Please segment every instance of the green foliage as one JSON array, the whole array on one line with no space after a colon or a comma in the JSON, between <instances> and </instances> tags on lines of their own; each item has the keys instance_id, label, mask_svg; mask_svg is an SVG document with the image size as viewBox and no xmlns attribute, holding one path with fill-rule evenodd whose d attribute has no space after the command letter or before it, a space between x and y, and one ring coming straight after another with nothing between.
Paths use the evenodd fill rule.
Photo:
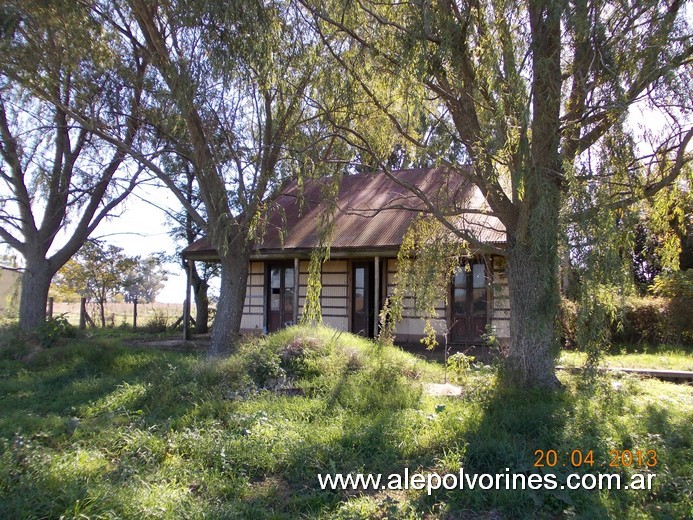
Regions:
<instances>
[{"instance_id":1,"label":"green foliage","mask_svg":"<svg viewBox=\"0 0 693 520\"><path fill-rule=\"evenodd\" d=\"M475 359L474 356L469 356L461 352L457 352L447 358L447 367L454 375L458 381L465 381Z\"/></svg>"},{"instance_id":2,"label":"green foliage","mask_svg":"<svg viewBox=\"0 0 693 520\"><path fill-rule=\"evenodd\" d=\"M381 328L379 335L379 341L384 344L391 344L394 339L394 330L402 318L405 305L416 315L426 320L422 342L430 349L434 348L438 343L436 338L439 333L430 321L439 317L435 307L443 304L447 306L449 298L449 282L457 270L462 269L461 264L462 258L470 253L467 243L455 236L436 219L429 216L419 216L413 222L403 238L402 244L398 253L396 283L394 291L384 304L379 317Z\"/></svg>"},{"instance_id":3,"label":"green foliage","mask_svg":"<svg viewBox=\"0 0 693 520\"><path fill-rule=\"evenodd\" d=\"M615 302L630 290L618 280L632 259L635 212L629 211L633 204L676 182L691 156L686 151L693 133L687 125L691 114L691 85L687 69L691 26L683 3L647 2L634 11L628 3L588 1L579 3L482 1L460 5L454 2L350 2L303 0L350 87L357 92L351 99L368 99L376 116L364 129L357 120L348 129L348 138L381 169L387 169L394 154L399 164L410 160L429 165L445 165L480 188L490 208L508 230L508 257L518 262L509 272L511 300L525 303L530 318L516 321L507 361L518 380L530 385L557 386L553 374L532 373L535 366L551 366L559 304L558 268L559 234L576 222L592 221L584 240L572 240L587 230L567 230L571 259L587 272L599 264L584 292L579 323L581 344L597 358L610 322L618 319ZM650 150L639 145L644 140L625 124L640 117L641 101L666 121L661 132L644 128ZM459 237L475 243L458 221L463 208L430 200L432 215L452 228ZM400 302L392 301L389 306L396 317ZM598 260L577 259L584 252ZM532 261L542 268L525 269ZM601 277L611 270L616 276Z\"/></svg>"},{"instance_id":4,"label":"green foliage","mask_svg":"<svg viewBox=\"0 0 693 520\"><path fill-rule=\"evenodd\" d=\"M302 325L314 326L322 324L322 315L320 302L322 287L322 266L330 257L330 246L334 229L334 217L336 209L333 204L328 204L328 208L323 211L319 217L318 236L317 244L312 250L309 264L305 303L302 313L301 320ZM333 175L331 179L323 185L322 194L324 200L330 202L335 200L339 189L340 179L338 175Z\"/></svg>"},{"instance_id":5,"label":"green foliage","mask_svg":"<svg viewBox=\"0 0 693 520\"><path fill-rule=\"evenodd\" d=\"M211 360L191 354L123 347L112 341L79 339L63 348L44 350L25 360L0 360L0 515L4 518L80 517L257 518L454 518L470 514L510 517L685 517L692 504L684 488L690 473L693 391L689 387L629 378L600 378L590 388L565 375L563 392L505 391L472 369L467 378L480 389L461 399L421 395L419 383L439 378L442 370L393 348L376 348L364 339L323 328L296 327L249 343L229 358ZM376 491L360 494L320 491L316 474L358 472L392 473L437 472L502 473L506 467L517 473L534 474L537 446L554 448L568 465L571 450L593 450L596 464L608 463L610 449L657 450L660 461L653 491L623 490L602 494L591 491L474 490L456 491ZM258 348L275 353L287 369L295 360L314 361L316 369L294 380L304 391L293 395L279 390L245 391L253 383L247 372L251 353ZM625 478L643 469L625 467L618 470ZM356 351L360 363L347 365ZM562 477L573 468L556 468Z\"/></svg>"},{"instance_id":6,"label":"green foliage","mask_svg":"<svg viewBox=\"0 0 693 520\"><path fill-rule=\"evenodd\" d=\"M656 277L651 289L652 293L656 295L675 298L681 298L689 300L693 300L693 269L689 269L684 271L676 271L662 274Z\"/></svg>"},{"instance_id":7,"label":"green foliage","mask_svg":"<svg viewBox=\"0 0 693 520\"><path fill-rule=\"evenodd\" d=\"M155 334L164 332L167 330L169 319L168 313L164 310L152 309L152 313L148 319L144 326L144 331L151 334Z\"/></svg>"},{"instance_id":8,"label":"green foliage","mask_svg":"<svg viewBox=\"0 0 693 520\"><path fill-rule=\"evenodd\" d=\"M47 348L53 346L59 338L73 338L76 336L77 330L74 326L70 324L65 313L46 319L36 330L36 335L41 345Z\"/></svg>"},{"instance_id":9,"label":"green foliage","mask_svg":"<svg viewBox=\"0 0 693 520\"><path fill-rule=\"evenodd\" d=\"M101 312L101 327L107 326L104 311L104 305L108 300L114 298L123 289L123 285L129 274L135 270L139 260L125 255L122 248L104 243L96 240L88 240L71 260L67 262L58 272L53 283L60 291L77 292L82 296L94 301L99 305Z\"/></svg>"},{"instance_id":10,"label":"green foliage","mask_svg":"<svg viewBox=\"0 0 693 520\"><path fill-rule=\"evenodd\" d=\"M577 341L576 334L578 314L578 304L575 302L566 298L562 298L559 316L561 335L561 343L564 348L572 349L577 347Z\"/></svg>"},{"instance_id":11,"label":"green foliage","mask_svg":"<svg viewBox=\"0 0 693 520\"><path fill-rule=\"evenodd\" d=\"M693 345L693 306L690 299L682 298L668 298L636 297L627 299L624 310L624 316L620 327L612 332L614 342L638 344L642 343L653 344L664 343Z\"/></svg>"},{"instance_id":12,"label":"green foliage","mask_svg":"<svg viewBox=\"0 0 693 520\"><path fill-rule=\"evenodd\" d=\"M502 371L505 360L508 354L508 346L499 340L495 327L491 324L487 324L484 331L481 336L485 345L488 349L491 356L492 364Z\"/></svg>"},{"instance_id":13,"label":"green foliage","mask_svg":"<svg viewBox=\"0 0 693 520\"><path fill-rule=\"evenodd\" d=\"M322 315L320 302L322 287L321 276L322 278L322 266L329 257L329 250L321 248L314 248L311 254L309 265L309 271L307 283L305 304L302 311L301 322L302 325L310 325L314 326L322 324Z\"/></svg>"},{"instance_id":14,"label":"green foliage","mask_svg":"<svg viewBox=\"0 0 693 520\"><path fill-rule=\"evenodd\" d=\"M51 276L70 259L102 220L108 216L137 184L138 170L130 165L128 157L101 134L107 130L110 137L130 147L139 131L134 113L139 112L145 67L140 67L142 59L120 60L123 48L108 48L112 34L92 15L91 6L77 2L32 0L20 1L8 0L0 5L2 28L0 32L0 94L2 171L13 171L11 176L2 177L0 229L4 241L25 257L27 270L37 272L35 294L25 294L20 307L20 321L24 330L37 328ZM115 78L121 73L138 86L131 88ZM69 299L75 296L62 291Z\"/></svg>"},{"instance_id":15,"label":"green foliage","mask_svg":"<svg viewBox=\"0 0 693 520\"><path fill-rule=\"evenodd\" d=\"M655 345L663 343L688 345L693 344L693 330L690 325L693 321L693 307L690 300L685 298L639 297L632 296L625 299L620 308L613 311L618 314L619 319L610 322L602 334L603 343L600 348L600 352L610 351L613 346L626 343L637 345ZM561 327L564 347L571 349L576 347L580 338L577 334L577 319L585 312L580 312L578 304L569 300L562 300ZM595 365L600 363L600 357L589 361Z\"/></svg>"},{"instance_id":16,"label":"green foliage","mask_svg":"<svg viewBox=\"0 0 693 520\"><path fill-rule=\"evenodd\" d=\"M13 360L20 359L26 355L29 351L29 346L27 345L26 336L21 330L17 324L0 325L0 359L9 360Z\"/></svg>"},{"instance_id":17,"label":"green foliage","mask_svg":"<svg viewBox=\"0 0 693 520\"><path fill-rule=\"evenodd\" d=\"M155 255L151 255L144 259L137 257L132 258L132 263L128 271L125 272L121 282L122 292L127 302L132 302L136 300L141 303L150 303L154 302L159 291L164 287L164 283L168 278L169 273L164 270L162 266L164 258L162 253Z\"/></svg>"}]
</instances>

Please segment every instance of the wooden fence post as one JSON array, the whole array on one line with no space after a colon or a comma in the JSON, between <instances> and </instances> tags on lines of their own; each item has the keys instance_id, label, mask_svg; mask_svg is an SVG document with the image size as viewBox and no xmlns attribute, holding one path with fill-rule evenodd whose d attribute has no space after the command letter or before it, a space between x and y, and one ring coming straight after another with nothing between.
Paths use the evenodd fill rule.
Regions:
<instances>
[{"instance_id":1,"label":"wooden fence post","mask_svg":"<svg viewBox=\"0 0 693 520\"><path fill-rule=\"evenodd\" d=\"M53 313L54 299L53 297L49 297L48 300L48 305L47 316L49 319L53 318Z\"/></svg>"},{"instance_id":2,"label":"wooden fence post","mask_svg":"<svg viewBox=\"0 0 693 520\"><path fill-rule=\"evenodd\" d=\"M134 331L137 327L137 312L138 300L135 298L133 302L133 329Z\"/></svg>"},{"instance_id":3,"label":"wooden fence post","mask_svg":"<svg viewBox=\"0 0 693 520\"><path fill-rule=\"evenodd\" d=\"M82 297L80 301L80 306L79 325L79 329L82 330L86 329L86 298Z\"/></svg>"}]
</instances>

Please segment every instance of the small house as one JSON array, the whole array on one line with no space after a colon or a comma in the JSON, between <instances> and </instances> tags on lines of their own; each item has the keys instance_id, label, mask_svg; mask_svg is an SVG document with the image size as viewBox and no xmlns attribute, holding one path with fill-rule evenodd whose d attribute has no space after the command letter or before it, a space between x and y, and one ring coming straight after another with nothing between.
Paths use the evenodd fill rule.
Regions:
<instances>
[{"instance_id":1,"label":"small house","mask_svg":"<svg viewBox=\"0 0 693 520\"><path fill-rule=\"evenodd\" d=\"M0 316L5 317L13 314L17 311L21 288L22 272L17 265L16 257L9 255L0 255Z\"/></svg>"},{"instance_id":2,"label":"small house","mask_svg":"<svg viewBox=\"0 0 693 520\"><path fill-rule=\"evenodd\" d=\"M241 333L270 332L300 321L306 298L311 253L319 240L327 219L333 224L328 261L323 264L321 276L322 287L320 301L324 323L334 328L371 337L377 335L378 315L386 299L396 286L397 256L404 236L416 216L426 209L425 198L432 204L460 213L458 222L481 243L464 262L468 264L449 281L448 305L441 301L437 307L438 319L432 322L438 331L449 330L449 342L464 344L479 343L487 325L491 324L500 340L509 338L509 301L504 258L498 252L505 245L505 229L498 219L489 214L485 200L479 190L458 174L443 168L398 170L392 174L378 173L347 175L342 178L336 196L326 198L325 191L331 179L314 179L290 183L269 201L269 209L251 257ZM396 327L397 342L409 343L418 341L423 335L424 321L415 315L405 299L404 318ZM184 250L183 254L188 260L211 262L219 259L217 253L203 237Z\"/></svg>"}]
</instances>

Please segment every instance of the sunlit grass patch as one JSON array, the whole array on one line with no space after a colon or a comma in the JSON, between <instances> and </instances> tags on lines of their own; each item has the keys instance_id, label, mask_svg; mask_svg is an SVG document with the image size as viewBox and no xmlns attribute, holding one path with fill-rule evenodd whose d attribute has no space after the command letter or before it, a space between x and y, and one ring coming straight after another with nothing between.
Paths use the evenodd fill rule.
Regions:
<instances>
[{"instance_id":1,"label":"sunlit grass patch","mask_svg":"<svg viewBox=\"0 0 693 520\"><path fill-rule=\"evenodd\" d=\"M599 366L615 368L645 368L667 370L693 371L693 351L679 346L671 346L663 345L653 346L644 345L640 346L615 346L605 353ZM587 357L586 353L577 351L562 351L557 364L561 365L575 367L583 366Z\"/></svg>"},{"instance_id":2,"label":"sunlit grass patch","mask_svg":"<svg viewBox=\"0 0 693 520\"><path fill-rule=\"evenodd\" d=\"M586 381L575 375L560 374L566 388L551 394L502 388L493 367L473 367L464 375L462 397L428 396L422 390L426 382L442 382L442 368L397 349L378 346L365 339L327 329L298 327L246 342L229 358L210 360L193 355L124 347L114 342L80 340L42 352L27 360L2 358L0 370L0 518L89 517L120 518L454 518L472 515L509 517L684 517L690 508L693 388L611 374ZM610 450L657 450L660 461L656 490L623 492L435 490L430 496L424 491L325 492L318 487L317 473L352 473L457 472L463 467L469 473L537 472L535 451L555 449L566 461L572 450L593 450L596 464L609 463ZM639 472L639 468L620 468L624 476Z\"/></svg>"}]
</instances>

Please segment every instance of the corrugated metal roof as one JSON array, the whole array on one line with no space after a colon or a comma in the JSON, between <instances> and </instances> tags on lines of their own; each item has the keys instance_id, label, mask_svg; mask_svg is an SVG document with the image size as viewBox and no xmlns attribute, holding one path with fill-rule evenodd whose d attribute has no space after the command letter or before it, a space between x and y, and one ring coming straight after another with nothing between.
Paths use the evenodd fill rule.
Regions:
<instances>
[{"instance_id":1,"label":"corrugated metal roof","mask_svg":"<svg viewBox=\"0 0 693 520\"><path fill-rule=\"evenodd\" d=\"M288 253L292 250L309 250L318 244L322 222L327 211L334 209L334 230L331 245L332 250L385 249L398 249L409 226L416 215L426 209L422 199L410 189L418 190L436 206L462 211L466 209L482 210L487 208L485 200L477 188L469 183L460 173L441 168L404 170L391 173L396 179L384 173L348 175L341 178L337 197L328 201L325 195L331 179L317 179L305 180L302 189L295 180L275 197L270 199L268 215L263 227L264 231L256 248L257 254ZM456 217L461 228L469 230L484 243L505 243L505 229L497 218L487 214L469 213ZM203 237L183 251L185 257L210 260L216 258L216 252Z\"/></svg>"}]
</instances>

